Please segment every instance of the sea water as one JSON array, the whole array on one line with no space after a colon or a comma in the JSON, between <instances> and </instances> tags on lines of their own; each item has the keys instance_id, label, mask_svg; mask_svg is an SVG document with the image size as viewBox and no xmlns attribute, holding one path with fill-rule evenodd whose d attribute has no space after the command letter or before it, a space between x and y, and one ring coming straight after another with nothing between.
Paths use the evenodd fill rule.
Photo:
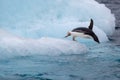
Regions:
<instances>
[{"instance_id":1,"label":"sea water","mask_svg":"<svg viewBox=\"0 0 120 80\"><path fill-rule=\"evenodd\" d=\"M120 47L119 45L115 45L110 42L106 42L108 43L104 43L90 47L88 52L84 54L71 54L67 55L63 54L55 56L47 55L34 55L18 56L0 60L0 80L119 80L120 78L120 56L119 51L120 53Z\"/></svg>"}]
</instances>

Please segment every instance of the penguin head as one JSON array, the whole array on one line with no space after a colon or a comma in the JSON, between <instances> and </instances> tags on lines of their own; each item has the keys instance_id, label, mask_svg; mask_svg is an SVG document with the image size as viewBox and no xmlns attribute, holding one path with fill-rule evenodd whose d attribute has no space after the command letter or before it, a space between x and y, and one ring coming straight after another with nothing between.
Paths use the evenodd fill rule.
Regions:
<instances>
[{"instance_id":1,"label":"penguin head","mask_svg":"<svg viewBox=\"0 0 120 80\"><path fill-rule=\"evenodd\" d=\"M71 36L71 32L70 31L66 33L68 34L65 36L65 38L69 36Z\"/></svg>"}]
</instances>

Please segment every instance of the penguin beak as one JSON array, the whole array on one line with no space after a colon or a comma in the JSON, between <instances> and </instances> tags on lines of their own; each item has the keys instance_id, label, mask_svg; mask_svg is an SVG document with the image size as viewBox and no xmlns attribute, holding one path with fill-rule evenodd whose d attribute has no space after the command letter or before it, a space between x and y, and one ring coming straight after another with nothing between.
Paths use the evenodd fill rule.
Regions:
<instances>
[{"instance_id":1,"label":"penguin beak","mask_svg":"<svg viewBox=\"0 0 120 80\"><path fill-rule=\"evenodd\" d=\"M68 37L67 34L64 38Z\"/></svg>"},{"instance_id":2,"label":"penguin beak","mask_svg":"<svg viewBox=\"0 0 120 80\"><path fill-rule=\"evenodd\" d=\"M68 37L68 36L67 34L64 38Z\"/></svg>"}]
</instances>

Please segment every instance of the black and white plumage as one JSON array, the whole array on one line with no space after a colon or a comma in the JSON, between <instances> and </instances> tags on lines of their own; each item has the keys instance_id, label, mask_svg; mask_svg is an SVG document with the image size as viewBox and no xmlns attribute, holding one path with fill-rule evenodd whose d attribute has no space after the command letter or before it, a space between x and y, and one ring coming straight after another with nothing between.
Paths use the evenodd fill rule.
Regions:
<instances>
[{"instance_id":1,"label":"black and white plumage","mask_svg":"<svg viewBox=\"0 0 120 80\"><path fill-rule=\"evenodd\" d=\"M79 27L74 29L73 30L68 32L67 34L68 35L64 37L73 36L73 37L74 42L76 37L90 38L94 38L92 39L98 43L100 43L98 38L94 32L92 31L93 27L93 20L91 18L90 26L89 24L88 28L83 27Z\"/></svg>"}]
</instances>

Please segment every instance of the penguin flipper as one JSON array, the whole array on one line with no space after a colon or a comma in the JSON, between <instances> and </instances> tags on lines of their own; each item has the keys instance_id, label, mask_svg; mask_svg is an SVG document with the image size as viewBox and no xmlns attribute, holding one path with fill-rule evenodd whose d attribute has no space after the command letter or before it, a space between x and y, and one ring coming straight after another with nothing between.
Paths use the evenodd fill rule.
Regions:
<instances>
[{"instance_id":1,"label":"penguin flipper","mask_svg":"<svg viewBox=\"0 0 120 80\"><path fill-rule=\"evenodd\" d=\"M93 28L93 23L94 23L92 19L91 18L90 25L87 27L92 30Z\"/></svg>"},{"instance_id":2,"label":"penguin flipper","mask_svg":"<svg viewBox=\"0 0 120 80\"><path fill-rule=\"evenodd\" d=\"M101 43L100 42L97 36L94 32L90 33L86 32L87 33L83 33L91 36L92 36L93 40L97 42L97 43Z\"/></svg>"}]
</instances>

